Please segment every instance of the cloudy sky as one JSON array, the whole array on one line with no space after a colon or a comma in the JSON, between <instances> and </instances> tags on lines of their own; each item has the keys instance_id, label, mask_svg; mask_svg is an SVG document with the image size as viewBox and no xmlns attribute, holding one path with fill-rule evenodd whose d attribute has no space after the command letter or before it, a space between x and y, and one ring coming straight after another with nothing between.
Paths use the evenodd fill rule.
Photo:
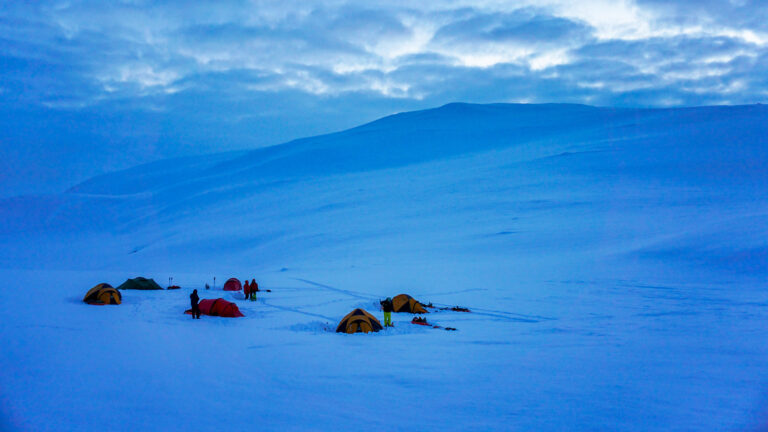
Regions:
<instances>
[{"instance_id":1,"label":"cloudy sky","mask_svg":"<svg viewBox=\"0 0 768 432\"><path fill-rule=\"evenodd\" d=\"M350 127L395 112L432 107L451 102L573 102L607 106L679 106L768 102L768 4L763 0L665 0L417 1L247 1L243 0L191 1L43 1L0 2L0 196L58 191L92 175L162 158L251 148Z\"/></svg>"}]
</instances>

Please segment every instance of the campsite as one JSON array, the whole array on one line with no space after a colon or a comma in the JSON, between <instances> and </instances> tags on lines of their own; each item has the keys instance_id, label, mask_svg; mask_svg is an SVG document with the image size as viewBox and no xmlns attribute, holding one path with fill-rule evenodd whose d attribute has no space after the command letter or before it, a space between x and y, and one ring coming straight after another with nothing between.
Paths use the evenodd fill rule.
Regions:
<instances>
[{"instance_id":1,"label":"campsite","mask_svg":"<svg viewBox=\"0 0 768 432\"><path fill-rule=\"evenodd\" d=\"M227 278L219 293L214 284L212 291L208 285L202 295L212 295L223 294L226 298L204 298L199 300L199 306L201 314L209 317L232 318L244 317L235 301L244 300L258 300L249 295L248 286L254 286L254 293L259 290L254 278L252 283L246 279L244 284L237 278ZM164 289L152 279L139 276L135 278L129 278L116 289L107 283L100 283L88 290L82 301L90 305L121 305L123 298L122 290L155 291ZM384 328L379 320L369 312L361 308L356 308L341 319L336 327L335 333L365 333L382 331ZM429 312L417 300L406 294L399 294L394 297L394 313L424 314ZM184 293L179 286L169 286L166 290L177 290ZM181 302L178 295L167 294L177 302ZM323 323L321 328L329 330L331 323ZM270 289L259 291L262 293L272 293ZM194 313L189 309L183 312L189 315ZM142 298L140 294L134 294L138 301ZM171 312L170 302L166 302ZM374 302L370 304L380 309ZM263 301L260 304L271 305ZM359 298L360 294L352 296ZM275 298L271 294L268 298Z\"/></svg>"},{"instance_id":2,"label":"campsite","mask_svg":"<svg viewBox=\"0 0 768 432\"><path fill-rule=\"evenodd\" d=\"M121 305L95 307L82 302L82 287L72 287L58 300L41 304L27 344L50 347L45 351L27 352L26 362L46 362L44 357L53 353L59 360L55 366L57 386L50 388L49 368L31 368L17 380L28 388L18 393L21 402L29 402L25 395L39 391L66 396L40 418L70 419L64 425L96 428L104 422L107 414L90 402L95 398L116 398L125 392L139 396L142 400L122 402L128 406L160 405L148 427L174 429L179 425L215 431L221 422L214 414L228 411L234 416L242 408L233 401L247 396L261 400L274 398L285 404L286 409L274 408L249 414L249 421L269 421L272 430L289 427L298 416L321 427L349 424L337 415L324 397L306 399L298 406L287 409L296 392L322 393L353 402L352 391L371 367L389 371L393 364L440 361L452 348L474 346L474 331L498 321L514 322L520 318L513 315L499 318L486 315L446 314L435 321L460 323L470 333L464 338L459 331L450 340L421 326L410 325L412 314L393 314L395 327L377 333L349 335L334 332L342 317L355 307L366 308L381 319L376 296L298 280L280 285L281 277L266 276L262 285L271 287L272 292L253 303L242 299L242 293L197 288L202 297L222 297L237 304L245 317L237 318L206 317L195 323L183 311L188 308L190 287L203 276L198 274L174 274L182 289L123 291ZM453 385L441 378L455 368L456 374L468 365L453 365L438 373L429 372L425 364L407 377L418 387L450 392ZM419 404L420 395L397 392L388 373L377 378L367 377L364 382L396 393L395 405ZM80 282L97 276L121 281L133 275L90 272L80 275L54 272L49 274ZM110 421L136 425L132 410L123 409L108 413ZM315 388L318 372L327 380L343 383L338 390ZM194 405L199 415L181 421L175 410ZM142 382L134 379L139 370L155 371ZM434 293L432 299L468 298L459 295ZM207 400L213 394L227 402L199 404L200 399ZM19 313L7 309L8 319L25 322ZM176 388L173 399L156 390L161 388ZM341 349L356 360L340 364ZM67 325L63 327L56 313L67 313ZM8 352L27 351L13 343ZM493 335L484 338L492 349ZM403 351L403 345L416 344L411 350ZM69 351L72 346L78 347L75 355ZM494 343L506 343L501 336ZM243 385L254 380L259 385ZM68 416L76 411L78 418Z\"/></svg>"},{"instance_id":3,"label":"campsite","mask_svg":"<svg viewBox=\"0 0 768 432\"><path fill-rule=\"evenodd\" d=\"M360 432L700 432L768 432L768 0L504 0L362 1L204 0L190 2L161 0L9 0L0 11L0 432Z\"/></svg>"},{"instance_id":4,"label":"campsite","mask_svg":"<svg viewBox=\"0 0 768 432\"><path fill-rule=\"evenodd\" d=\"M363 129L366 139L385 144L404 129L428 143L470 116L487 131L537 121L552 128L578 114L584 127L569 126L559 132L577 141L546 138L543 145L508 145L502 132L485 134L490 150L474 153L468 137L453 132L453 146L427 160L417 147L402 147L398 158L331 165L338 151L354 154L353 140L359 130L287 146L282 159L258 151L231 164L261 166L252 177L222 172L213 159L207 172L193 163L185 174L148 184L137 194L137 172L115 173L92 179L59 196L6 201L3 212L26 210L23 218L7 219L0 260L15 267L1 271L6 281L20 281L0 290L4 372L0 376L10 420L20 430L95 430L109 423L150 430L186 429L215 430L226 417L234 429L291 430L309 424L316 430L352 429L364 420L369 429L389 429L391 412L432 415L423 430L457 430L456 423L484 412L473 424L479 429L506 430L511 417L519 430L630 429L653 420L651 430L726 428L758 422L761 408L768 297L760 280L765 270L758 251L764 227L759 198L765 191L763 163L766 112L764 106L656 111L611 110L577 106L450 106L393 117ZM384 324L378 301L405 293L424 303L428 325L412 324L412 313L392 313L394 327L372 333L335 333L341 319L361 307ZM123 289L120 305L89 305L82 300L101 281L116 287L137 276L178 285L181 289ZM193 321L186 313L192 288L204 299L233 302L244 317L203 316ZM222 290L230 277L258 282L257 301L245 301L242 290ZM327 148L327 162L306 176L286 177L276 164L312 167ZM718 147L725 134L740 137L741 151ZM682 142L705 150L669 152L669 145ZM41 411L36 407L41 395L58 402ZM154 178L164 167L142 167L142 175ZM716 116L720 133L702 128ZM244 399L262 401L245 414ZM95 400L116 404L119 409L105 411ZM27 236L45 232L30 249ZM195 417L177 415L194 406ZM608 144L619 127L624 137ZM670 121L690 126L670 129ZM49 205L57 211L36 213Z\"/></svg>"}]
</instances>

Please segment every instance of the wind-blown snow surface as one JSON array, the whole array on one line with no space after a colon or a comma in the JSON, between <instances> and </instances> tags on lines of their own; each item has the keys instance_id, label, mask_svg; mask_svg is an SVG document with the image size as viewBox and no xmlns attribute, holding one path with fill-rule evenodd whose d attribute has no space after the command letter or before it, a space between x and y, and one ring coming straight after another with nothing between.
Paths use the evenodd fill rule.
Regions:
<instances>
[{"instance_id":1,"label":"wind-blown snow surface","mask_svg":"<svg viewBox=\"0 0 768 432\"><path fill-rule=\"evenodd\" d=\"M641 110L564 105L450 105L436 109L395 115L351 130L246 153L168 161L94 178L59 195L10 198L0 202L0 264L2 268L0 401L8 430L345 430L358 426L379 430L757 430L765 421L768 345L768 207L768 108L760 106ZM395 315L395 328L372 335L340 335L329 331L351 309L362 306L382 318L376 300L402 292L439 304L468 306L473 313L441 312L429 316L430 322L459 328L455 333L410 325L410 316ZM137 274L181 284L182 291L124 292L124 305L96 307L80 303L86 290L100 281L116 284ZM184 314L191 288L199 288L203 298L223 297L238 303L246 318L192 320ZM267 292L253 304L223 291L202 289L215 275L220 284L229 276L256 278Z\"/></svg>"}]
</instances>

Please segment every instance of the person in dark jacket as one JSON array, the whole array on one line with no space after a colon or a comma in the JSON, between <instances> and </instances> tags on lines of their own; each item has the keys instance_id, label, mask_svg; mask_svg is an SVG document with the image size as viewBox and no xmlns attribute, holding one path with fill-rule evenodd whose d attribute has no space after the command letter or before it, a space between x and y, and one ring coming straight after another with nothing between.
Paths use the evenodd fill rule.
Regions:
<instances>
[{"instance_id":1,"label":"person in dark jacket","mask_svg":"<svg viewBox=\"0 0 768 432\"><path fill-rule=\"evenodd\" d=\"M388 298L380 302L382 309L384 313L384 327L392 327L391 314L393 311L393 306L392 299L388 297Z\"/></svg>"},{"instance_id":2,"label":"person in dark jacket","mask_svg":"<svg viewBox=\"0 0 768 432\"><path fill-rule=\"evenodd\" d=\"M199 319L200 317L200 311L198 301L199 303L199 297L195 288L190 296L192 311L192 315L193 319Z\"/></svg>"}]
</instances>

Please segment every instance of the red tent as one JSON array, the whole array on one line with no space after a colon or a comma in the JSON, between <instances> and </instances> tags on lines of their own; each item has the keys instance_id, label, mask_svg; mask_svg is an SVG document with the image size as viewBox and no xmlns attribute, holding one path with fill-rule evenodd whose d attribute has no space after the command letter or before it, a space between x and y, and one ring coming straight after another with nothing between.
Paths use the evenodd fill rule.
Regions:
<instances>
[{"instance_id":1,"label":"red tent","mask_svg":"<svg viewBox=\"0 0 768 432\"><path fill-rule=\"evenodd\" d=\"M201 314L204 315L224 317L244 317L235 303L229 302L221 298L216 299L204 299L199 302L199 306ZM184 312L187 314L191 314L191 309Z\"/></svg>"},{"instance_id":2,"label":"red tent","mask_svg":"<svg viewBox=\"0 0 768 432\"><path fill-rule=\"evenodd\" d=\"M226 281L226 282L223 287L223 290L228 291L238 291L242 289L242 286L240 281L236 278L231 278Z\"/></svg>"}]
</instances>

